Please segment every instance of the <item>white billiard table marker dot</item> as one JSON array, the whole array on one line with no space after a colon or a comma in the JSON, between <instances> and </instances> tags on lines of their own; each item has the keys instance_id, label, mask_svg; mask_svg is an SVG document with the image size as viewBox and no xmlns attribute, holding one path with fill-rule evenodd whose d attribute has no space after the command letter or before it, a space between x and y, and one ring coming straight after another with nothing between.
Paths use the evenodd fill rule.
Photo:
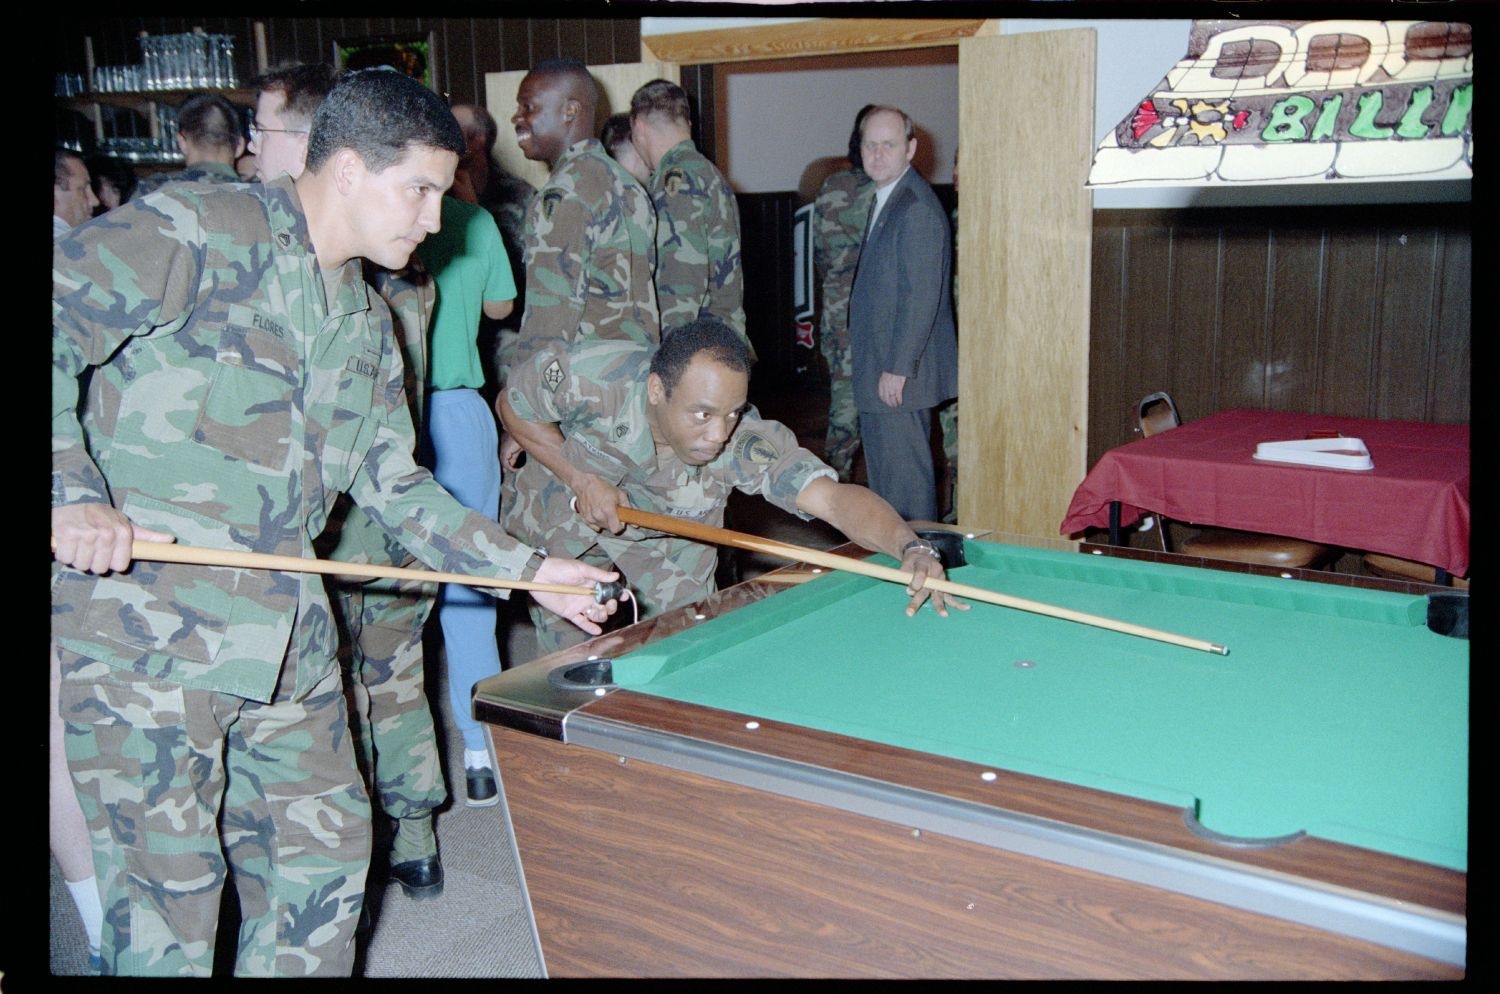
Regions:
<instances>
[{"instance_id":1,"label":"white billiard table marker dot","mask_svg":"<svg viewBox=\"0 0 1500 994\"><path fill-rule=\"evenodd\" d=\"M595 695L600 697L605 696L607 692L606 688L600 687L593 691Z\"/></svg>"},{"instance_id":2,"label":"white billiard table marker dot","mask_svg":"<svg viewBox=\"0 0 1500 994\"><path fill-rule=\"evenodd\" d=\"M994 782L997 778L997 774L992 771L986 771L981 774L981 779L987 782Z\"/></svg>"},{"instance_id":3,"label":"white billiard table marker dot","mask_svg":"<svg viewBox=\"0 0 1500 994\"><path fill-rule=\"evenodd\" d=\"M745 723L745 728L749 730L754 730L759 729L760 725L758 721L750 721Z\"/></svg>"}]
</instances>

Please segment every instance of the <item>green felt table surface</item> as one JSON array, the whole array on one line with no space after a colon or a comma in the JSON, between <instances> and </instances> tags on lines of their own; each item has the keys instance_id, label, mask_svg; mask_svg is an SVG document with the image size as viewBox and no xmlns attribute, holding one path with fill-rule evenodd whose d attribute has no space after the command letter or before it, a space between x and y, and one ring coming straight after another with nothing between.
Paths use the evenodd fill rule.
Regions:
<instances>
[{"instance_id":1,"label":"green felt table surface","mask_svg":"<svg viewBox=\"0 0 1500 994\"><path fill-rule=\"evenodd\" d=\"M929 608L908 619L902 587L845 572L820 578L625 655L614 661L614 680L632 690L1190 808L1210 831L1251 839L1307 834L1462 870L1467 868L1468 643L1427 630L1425 597L978 542L968 542L969 564L949 574L958 582L1224 644L1227 657L984 603L940 619Z\"/></svg>"}]
</instances>

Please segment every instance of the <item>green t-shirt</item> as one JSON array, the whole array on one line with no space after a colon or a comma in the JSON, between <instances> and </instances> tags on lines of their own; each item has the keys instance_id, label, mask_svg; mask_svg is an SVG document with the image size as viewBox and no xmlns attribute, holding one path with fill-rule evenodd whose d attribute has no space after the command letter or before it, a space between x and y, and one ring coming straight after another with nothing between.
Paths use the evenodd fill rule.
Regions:
<instances>
[{"instance_id":1,"label":"green t-shirt","mask_svg":"<svg viewBox=\"0 0 1500 994\"><path fill-rule=\"evenodd\" d=\"M441 228L418 245L417 254L436 279L438 294L433 320L427 383L430 389L481 388L486 381L476 342L485 301L513 300L517 293L504 245L493 217L481 207L445 195L441 208Z\"/></svg>"}]
</instances>

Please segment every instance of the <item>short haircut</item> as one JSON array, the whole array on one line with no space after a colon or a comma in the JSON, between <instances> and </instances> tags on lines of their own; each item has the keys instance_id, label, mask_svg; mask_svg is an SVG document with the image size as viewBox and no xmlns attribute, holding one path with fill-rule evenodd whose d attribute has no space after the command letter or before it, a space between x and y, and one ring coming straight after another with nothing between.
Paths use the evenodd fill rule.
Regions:
<instances>
[{"instance_id":1,"label":"short haircut","mask_svg":"<svg viewBox=\"0 0 1500 994\"><path fill-rule=\"evenodd\" d=\"M855 168L863 169L862 153L861 148L863 123L868 114L876 109L878 105L867 104L857 113L849 139L848 150L848 159Z\"/></svg>"},{"instance_id":2,"label":"short haircut","mask_svg":"<svg viewBox=\"0 0 1500 994\"><path fill-rule=\"evenodd\" d=\"M61 147L56 147L54 157L54 185L65 190L70 190L71 177L68 162L73 159L86 167L86 162L82 154L72 149Z\"/></svg>"},{"instance_id":3,"label":"short haircut","mask_svg":"<svg viewBox=\"0 0 1500 994\"><path fill-rule=\"evenodd\" d=\"M129 163L115 157L106 155L93 155L87 161L94 192L98 194L103 183L108 182L119 192L121 204L127 202L135 192L138 180L133 169Z\"/></svg>"},{"instance_id":4,"label":"short haircut","mask_svg":"<svg viewBox=\"0 0 1500 994\"><path fill-rule=\"evenodd\" d=\"M498 136L498 128L494 117L483 107L473 104L460 105L471 112L473 119L472 125L466 126L460 121L460 125L464 130L466 137L476 133L482 136L485 150L488 155L492 155Z\"/></svg>"},{"instance_id":5,"label":"short haircut","mask_svg":"<svg viewBox=\"0 0 1500 994\"><path fill-rule=\"evenodd\" d=\"M222 95L215 93L200 93L189 98L181 106L178 117L179 133L188 138L196 145L225 150L232 154L244 137L242 121L238 109Z\"/></svg>"},{"instance_id":6,"label":"short haircut","mask_svg":"<svg viewBox=\"0 0 1500 994\"><path fill-rule=\"evenodd\" d=\"M630 115L632 119L641 116L658 116L686 126L691 126L691 111L686 91L679 85L664 79L654 79L637 89L631 99Z\"/></svg>"},{"instance_id":7,"label":"short haircut","mask_svg":"<svg viewBox=\"0 0 1500 994\"><path fill-rule=\"evenodd\" d=\"M560 57L544 60L531 69L528 75L552 78L562 78L568 80L572 85L567 96L578 99L584 104L585 116L591 120L598 106L598 87L587 66L578 60L570 57Z\"/></svg>"},{"instance_id":8,"label":"short haircut","mask_svg":"<svg viewBox=\"0 0 1500 994\"><path fill-rule=\"evenodd\" d=\"M380 172L397 162L412 145L450 152L460 157L467 150L462 130L445 102L437 93L411 77L390 69L378 68L352 72L337 84L313 117L306 158L306 169L314 173L339 150L347 148L356 152L372 172Z\"/></svg>"},{"instance_id":9,"label":"short haircut","mask_svg":"<svg viewBox=\"0 0 1500 994\"><path fill-rule=\"evenodd\" d=\"M718 318L706 317L673 328L663 333L662 341L651 361L649 371L658 375L669 396L694 357L705 352L709 358L729 368L749 375L752 363L748 344L732 329Z\"/></svg>"},{"instance_id":10,"label":"short haircut","mask_svg":"<svg viewBox=\"0 0 1500 994\"><path fill-rule=\"evenodd\" d=\"M606 121L600 136L600 140L606 150L612 154L615 148L631 140L631 124L629 114L621 112L610 116Z\"/></svg>"},{"instance_id":11,"label":"short haircut","mask_svg":"<svg viewBox=\"0 0 1500 994\"><path fill-rule=\"evenodd\" d=\"M914 122L908 114L899 108L888 105L875 105L869 107L857 124L857 130L861 132L865 123L871 115L877 112L886 112L899 115L903 122L906 141L911 141L915 136Z\"/></svg>"},{"instance_id":12,"label":"short haircut","mask_svg":"<svg viewBox=\"0 0 1500 994\"><path fill-rule=\"evenodd\" d=\"M291 124L307 126L320 106L338 82L341 73L327 63L289 64L267 72L256 79L252 86L259 92L282 92L284 103L283 116Z\"/></svg>"}]
</instances>

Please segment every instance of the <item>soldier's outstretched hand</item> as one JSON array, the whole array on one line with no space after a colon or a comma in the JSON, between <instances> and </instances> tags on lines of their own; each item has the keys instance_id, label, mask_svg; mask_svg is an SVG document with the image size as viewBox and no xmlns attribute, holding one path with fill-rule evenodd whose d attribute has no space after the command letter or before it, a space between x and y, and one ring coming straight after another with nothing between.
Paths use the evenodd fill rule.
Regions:
<instances>
[{"instance_id":1,"label":"soldier's outstretched hand","mask_svg":"<svg viewBox=\"0 0 1500 994\"><path fill-rule=\"evenodd\" d=\"M618 609L618 601L612 598L598 604L592 595L553 593L533 591L532 596L537 603L568 621L589 634L596 635L602 632L601 624ZM547 557L535 575L535 582L576 586L591 586L597 583L609 583L619 578L618 574L575 560L559 557Z\"/></svg>"}]
</instances>

